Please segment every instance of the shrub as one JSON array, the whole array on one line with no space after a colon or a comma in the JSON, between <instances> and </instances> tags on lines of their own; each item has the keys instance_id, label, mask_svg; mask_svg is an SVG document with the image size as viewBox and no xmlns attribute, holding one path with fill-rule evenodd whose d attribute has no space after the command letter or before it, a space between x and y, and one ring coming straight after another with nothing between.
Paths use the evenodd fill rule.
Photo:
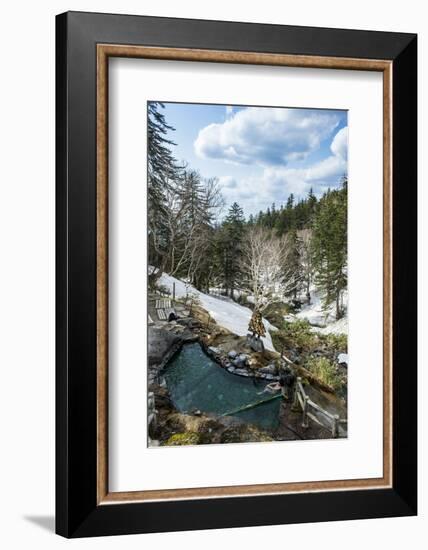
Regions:
<instances>
[{"instance_id":1,"label":"shrub","mask_svg":"<svg viewBox=\"0 0 428 550\"><path fill-rule=\"evenodd\" d=\"M242 292L237 297L235 301L239 304L241 305L248 306L250 307L251 305L248 301L248 296L246 293Z\"/></svg>"},{"instance_id":2,"label":"shrub","mask_svg":"<svg viewBox=\"0 0 428 550\"><path fill-rule=\"evenodd\" d=\"M304 319L291 322L284 322L282 332L285 341L284 343L290 347L297 347L303 349L303 350L312 349L318 345L319 339L316 333L312 332L310 323Z\"/></svg>"},{"instance_id":3,"label":"shrub","mask_svg":"<svg viewBox=\"0 0 428 550\"><path fill-rule=\"evenodd\" d=\"M312 374L322 382L330 386L336 390L340 388L342 384L342 380L334 364L324 357L317 358L310 358L305 366Z\"/></svg>"},{"instance_id":4,"label":"shrub","mask_svg":"<svg viewBox=\"0 0 428 550\"><path fill-rule=\"evenodd\" d=\"M291 310L289 306L282 302L275 302L270 304L265 308L263 310L263 315L270 323L278 328L282 328L284 321L284 316L289 314Z\"/></svg>"},{"instance_id":5,"label":"shrub","mask_svg":"<svg viewBox=\"0 0 428 550\"><path fill-rule=\"evenodd\" d=\"M199 296L196 292L189 292L186 297L186 303L188 307L190 304L195 305L200 305L201 302Z\"/></svg>"},{"instance_id":6,"label":"shrub","mask_svg":"<svg viewBox=\"0 0 428 550\"><path fill-rule=\"evenodd\" d=\"M325 336L325 339L327 347L335 351L345 353L347 352L347 344L348 338L346 334L336 334L330 333Z\"/></svg>"}]
</instances>

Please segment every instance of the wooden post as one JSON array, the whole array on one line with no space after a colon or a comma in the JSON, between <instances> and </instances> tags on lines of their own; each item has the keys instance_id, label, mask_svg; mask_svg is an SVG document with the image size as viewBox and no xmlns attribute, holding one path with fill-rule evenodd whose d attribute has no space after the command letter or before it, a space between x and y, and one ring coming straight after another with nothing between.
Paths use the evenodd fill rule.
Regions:
<instances>
[{"instance_id":1,"label":"wooden post","mask_svg":"<svg viewBox=\"0 0 428 550\"><path fill-rule=\"evenodd\" d=\"M308 406L309 396L305 395L303 406L302 425L303 428L308 428L309 424L308 423L307 412Z\"/></svg>"},{"instance_id":2,"label":"wooden post","mask_svg":"<svg viewBox=\"0 0 428 550\"><path fill-rule=\"evenodd\" d=\"M293 401L291 409L294 411L298 411L299 407L299 403L298 396L299 387L298 383L300 382L301 383L302 378L298 376L295 384L294 391Z\"/></svg>"},{"instance_id":3,"label":"wooden post","mask_svg":"<svg viewBox=\"0 0 428 550\"><path fill-rule=\"evenodd\" d=\"M338 434L338 428L339 418L340 418L338 414L334 415L334 418L332 426L332 436L333 438L337 438Z\"/></svg>"},{"instance_id":4,"label":"wooden post","mask_svg":"<svg viewBox=\"0 0 428 550\"><path fill-rule=\"evenodd\" d=\"M175 302L175 282L173 282L172 297L173 302Z\"/></svg>"}]
</instances>

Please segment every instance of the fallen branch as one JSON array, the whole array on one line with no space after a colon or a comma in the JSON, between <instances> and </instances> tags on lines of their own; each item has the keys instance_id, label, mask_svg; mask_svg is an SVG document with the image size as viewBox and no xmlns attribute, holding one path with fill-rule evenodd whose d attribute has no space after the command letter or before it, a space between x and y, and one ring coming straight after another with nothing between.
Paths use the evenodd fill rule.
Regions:
<instances>
[{"instance_id":1,"label":"fallen branch","mask_svg":"<svg viewBox=\"0 0 428 550\"><path fill-rule=\"evenodd\" d=\"M243 406L237 409L222 414L221 416L231 416L240 412L247 410L249 410L263 404L271 401L280 397L282 397L282 393L280 393L263 400Z\"/></svg>"}]
</instances>

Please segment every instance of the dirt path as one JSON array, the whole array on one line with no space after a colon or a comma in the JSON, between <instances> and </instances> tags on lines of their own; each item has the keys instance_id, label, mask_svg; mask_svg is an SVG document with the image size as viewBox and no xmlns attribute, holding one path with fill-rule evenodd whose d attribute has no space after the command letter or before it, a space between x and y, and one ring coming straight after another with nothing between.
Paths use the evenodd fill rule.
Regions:
<instances>
[{"instance_id":1,"label":"dirt path","mask_svg":"<svg viewBox=\"0 0 428 550\"><path fill-rule=\"evenodd\" d=\"M298 440L302 439L306 440L315 439L327 439L331 438L331 431L309 420L307 429L302 427L302 414L301 410L297 411L292 411L291 403L282 401L279 413L279 422L280 424L275 433L275 440Z\"/></svg>"}]
</instances>

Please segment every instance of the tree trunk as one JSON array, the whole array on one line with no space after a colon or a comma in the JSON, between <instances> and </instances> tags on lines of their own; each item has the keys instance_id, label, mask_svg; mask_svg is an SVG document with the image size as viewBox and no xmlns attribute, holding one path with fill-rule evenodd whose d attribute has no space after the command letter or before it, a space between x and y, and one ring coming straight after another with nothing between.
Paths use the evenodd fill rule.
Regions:
<instances>
[{"instance_id":1,"label":"tree trunk","mask_svg":"<svg viewBox=\"0 0 428 550\"><path fill-rule=\"evenodd\" d=\"M339 320L341 317L340 298L340 293L337 293L336 298L336 320Z\"/></svg>"}]
</instances>

